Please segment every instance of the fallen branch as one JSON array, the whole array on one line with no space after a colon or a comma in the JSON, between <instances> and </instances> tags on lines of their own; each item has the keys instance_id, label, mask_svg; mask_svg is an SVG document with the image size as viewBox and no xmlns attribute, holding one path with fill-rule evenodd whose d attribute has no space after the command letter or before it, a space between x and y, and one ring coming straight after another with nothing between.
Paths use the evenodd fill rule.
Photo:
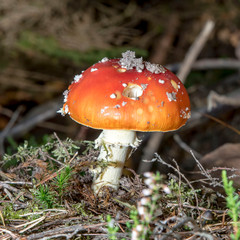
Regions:
<instances>
[{"instance_id":1,"label":"fallen branch","mask_svg":"<svg viewBox=\"0 0 240 240\"><path fill-rule=\"evenodd\" d=\"M182 82L184 83L186 79L187 76L191 70L193 64L197 58L199 54L203 48L210 35L211 34L215 24L212 20L208 20L203 28L201 32L189 49L185 56L184 60L179 69L177 75Z\"/></svg>"}]
</instances>

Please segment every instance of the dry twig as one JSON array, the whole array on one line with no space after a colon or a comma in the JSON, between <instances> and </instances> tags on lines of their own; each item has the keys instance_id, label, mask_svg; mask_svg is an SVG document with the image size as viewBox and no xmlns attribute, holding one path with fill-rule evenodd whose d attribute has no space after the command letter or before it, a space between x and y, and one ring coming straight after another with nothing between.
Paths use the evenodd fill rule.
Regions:
<instances>
[{"instance_id":1,"label":"dry twig","mask_svg":"<svg viewBox=\"0 0 240 240\"><path fill-rule=\"evenodd\" d=\"M201 51L209 37L210 33L211 34L215 24L212 20L208 20L202 30L198 37L197 37L192 45L189 49L185 56L184 60L177 74L177 75L179 78L183 83L185 82L186 78L190 71L192 67L192 65L195 61L197 57Z\"/></svg>"}]
</instances>

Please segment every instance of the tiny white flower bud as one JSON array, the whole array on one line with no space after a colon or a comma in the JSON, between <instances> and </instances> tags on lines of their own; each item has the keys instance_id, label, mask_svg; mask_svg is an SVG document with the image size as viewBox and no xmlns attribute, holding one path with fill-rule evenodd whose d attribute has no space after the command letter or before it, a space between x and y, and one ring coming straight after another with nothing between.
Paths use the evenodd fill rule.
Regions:
<instances>
[{"instance_id":1,"label":"tiny white flower bud","mask_svg":"<svg viewBox=\"0 0 240 240\"><path fill-rule=\"evenodd\" d=\"M163 187L163 191L167 194L171 194L171 191L169 187L165 185Z\"/></svg>"},{"instance_id":2,"label":"tiny white flower bud","mask_svg":"<svg viewBox=\"0 0 240 240\"><path fill-rule=\"evenodd\" d=\"M152 189L144 189L143 188L142 193L144 196L149 196L153 193Z\"/></svg>"},{"instance_id":3,"label":"tiny white flower bud","mask_svg":"<svg viewBox=\"0 0 240 240\"><path fill-rule=\"evenodd\" d=\"M154 179L150 178L148 178L144 180L144 183L149 186L150 185L154 184L155 180L154 182Z\"/></svg>"},{"instance_id":4,"label":"tiny white flower bud","mask_svg":"<svg viewBox=\"0 0 240 240\"><path fill-rule=\"evenodd\" d=\"M143 226L141 225L137 225L136 228L137 231L140 232L143 230Z\"/></svg>"},{"instance_id":5,"label":"tiny white flower bud","mask_svg":"<svg viewBox=\"0 0 240 240\"><path fill-rule=\"evenodd\" d=\"M149 197L145 197L140 200L141 205L145 206L146 205L150 203L150 198Z\"/></svg>"},{"instance_id":6,"label":"tiny white flower bud","mask_svg":"<svg viewBox=\"0 0 240 240\"><path fill-rule=\"evenodd\" d=\"M147 178L152 178L153 177L153 173L149 172L146 172L142 175Z\"/></svg>"},{"instance_id":7,"label":"tiny white flower bud","mask_svg":"<svg viewBox=\"0 0 240 240\"><path fill-rule=\"evenodd\" d=\"M134 230L133 228L131 236L131 240L138 240L139 233L138 232L135 228Z\"/></svg>"},{"instance_id":8,"label":"tiny white flower bud","mask_svg":"<svg viewBox=\"0 0 240 240\"><path fill-rule=\"evenodd\" d=\"M138 208L137 209L140 216L144 215L146 212L146 210L144 206L138 206Z\"/></svg>"}]
</instances>

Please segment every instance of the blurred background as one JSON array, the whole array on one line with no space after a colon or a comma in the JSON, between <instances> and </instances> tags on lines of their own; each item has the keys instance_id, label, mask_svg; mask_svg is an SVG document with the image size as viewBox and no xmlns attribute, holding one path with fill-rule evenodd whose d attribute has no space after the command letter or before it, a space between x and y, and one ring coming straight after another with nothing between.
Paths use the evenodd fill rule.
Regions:
<instances>
[{"instance_id":1,"label":"blurred background","mask_svg":"<svg viewBox=\"0 0 240 240\"><path fill-rule=\"evenodd\" d=\"M33 145L43 144L47 140L47 136L55 131L61 140L69 137L75 140L89 139L94 140L98 135L100 131L81 126L68 118L55 113L62 105L63 98L62 93L72 81L74 76L92 65L104 57L113 58L121 57L121 53L127 50L135 50L137 57L141 56L146 60L169 67L174 73L179 73L180 67L190 50L196 48L195 44L208 21L212 21L214 26L210 31L194 60L190 62L189 70L183 80L189 93L192 107L192 117L188 124L178 131L164 134L138 133L143 141L138 151L133 154L133 161L129 165L139 172L145 171L156 167L156 163L145 163L140 160L151 160L154 156L154 152L158 152L165 160L174 158L183 169L190 170L194 168L193 156L189 153L189 149L193 150L196 157L200 159L206 154L226 143L239 143L240 117L240 2L231 0L211 0L181 1L177 0L121 1L101 0L97 1L75 0L0 0L0 155L15 153L18 145L27 140Z\"/></svg>"}]
</instances>

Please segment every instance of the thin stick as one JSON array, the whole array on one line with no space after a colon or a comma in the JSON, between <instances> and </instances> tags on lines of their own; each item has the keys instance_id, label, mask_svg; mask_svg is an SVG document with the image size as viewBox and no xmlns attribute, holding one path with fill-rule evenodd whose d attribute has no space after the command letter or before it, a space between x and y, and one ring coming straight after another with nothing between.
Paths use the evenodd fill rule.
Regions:
<instances>
[{"instance_id":1,"label":"thin stick","mask_svg":"<svg viewBox=\"0 0 240 240\"><path fill-rule=\"evenodd\" d=\"M211 209L200 207L193 206L188 204L184 204L183 202L182 207L187 208L194 209L198 209L202 211L211 211L217 213L222 214L226 212L226 210L219 210ZM179 204L177 203L168 203L167 206L172 207L172 206L177 207L179 207Z\"/></svg>"},{"instance_id":2,"label":"thin stick","mask_svg":"<svg viewBox=\"0 0 240 240\"><path fill-rule=\"evenodd\" d=\"M239 135L240 135L240 130L239 130L232 126L217 118L206 113L203 113L201 114L208 118L224 126L225 127L226 127L230 129Z\"/></svg>"},{"instance_id":3,"label":"thin stick","mask_svg":"<svg viewBox=\"0 0 240 240\"><path fill-rule=\"evenodd\" d=\"M4 217L1 210L0 211L0 218L4 227L6 226L5 223Z\"/></svg>"},{"instance_id":4,"label":"thin stick","mask_svg":"<svg viewBox=\"0 0 240 240\"><path fill-rule=\"evenodd\" d=\"M77 230L79 232L83 232L89 229L89 230L93 228L93 229L96 228L103 226L105 226L109 223L105 222L104 223L100 223L91 225L85 225L85 226L78 224L71 226L58 227L54 229L48 230L44 232L35 233L30 235L25 239L29 240L42 239L46 239L58 234L64 234L71 233ZM126 223L126 221L116 221L116 223ZM44 238L45 237L47 238Z\"/></svg>"},{"instance_id":5,"label":"thin stick","mask_svg":"<svg viewBox=\"0 0 240 240\"><path fill-rule=\"evenodd\" d=\"M24 229L20 231L19 232L19 233L23 233L27 231L35 226L41 222L47 217L45 216L44 216L40 218L32 221L33 222L31 222L27 224L33 223Z\"/></svg>"},{"instance_id":6,"label":"thin stick","mask_svg":"<svg viewBox=\"0 0 240 240\"><path fill-rule=\"evenodd\" d=\"M240 61L236 59L229 58L225 59L209 59L208 58L204 59L198 60L192 64L192 69L195 70L202 70L219 69L239 69L240 67ZM167 68L172 71L175 72L179 71L180 67L181 67L182 63L174 63L166 65L166 69Z\"/></svg>"},{"instance_id":7,"label":"thin stick","mask_svg":"<svg viewBox=\"0 0 240 240\"><path fill-rule=\"evenodd\" d=\"M191 149L191 147L184 142L182 140L178 134L174 134L173 138L176 142L182 149L189 153L189 152ZM196 151L194 150L192 150L197 158L202 158L202 155Z\"/></svg>"},{"instance_id":8,"label":"thin stick","mask_svg":"<svg viewBox=\"0 0 240 240\"><path fill-rule=\"evenodd\" d=\"M63 147L65 151L68 156L68 160L69 159L71 158L69 152L68 151L62 142L57 135L55 131L54 134L54 135L57 140L62 147Z\"/></svg>"},{"instance_id":9,"label":"thin stick","mask_svg":"<svg viewBox=\"0 0 240 240\"><path fill-rule=\"evenodd\" d=\"M13 239L17 239L17 235L16 235L10 231L6 229L2 228L0 228L0 233L4 233L4 232L10 235Z\"/></svg>"},{"instance_id":10,"label":"thin stick","mask_svg":"<svg viewBox=\"0 0 240 240\"><path fill-rule=\"evenodd\" d=\"M24 182L18 181L14 182L10 181L0 181L0 186L2 184L6 184L21 185L28 185L32 186L33 184L30 182Z\"/></svg>"},{"instance_id":11,"label":"thin stick","mask_svg":"<svg viewBox=\"0 0 240 240\"><path fill-rule=\"evenodd\" d=\"M43 184L48 181L56 177L58 173L62 171L65 167L64 165L63 167L62 167L57 171L43 179L42 181L37 184L36 185L37 188L38 186ZM71 158L67 164L70 164L75 158L78 154L78 152L76 152L72 158Z\"/></svg>"},{"instance_id":12,"label":"thin stick","mask_svg":"<svg viewBox=\"0 0 240 240\"><path fill-rule=\"evenodd\" d=\"M193 186L192 185L185 176L185 175L180 172L178 168L175 167L170 164L166 163L156 152L155 154L156 158L155 159L159 162L174 170L177 173L183 178L192 190L194 194L196 202L196 207L199 214L200 216L200 212L198 206L199 208L199 203L197 195ZM177 163L173 158L173 162L177 165Z\"/></svg>"},{"instance_id":13,"label":"thin stick","mask_svg":"<svg viewBox=\"0 0 240 240\"><path fill-rule=\"evenodd\" d=\"M199 35L195 40L185 56L184 60L181 66L177 75L182 82L184 83L186 79L186 78L190 71L192 67L192 66L200 52L204 46L211 33L213 29L215 24L212 20L208 20Z\"/></svg>"},{"instance_id":14,"label":"thin stick","mask_svg":"<svg viewBox=\"0 0 240 240\"><path fill-rule=\"evenodd\" d=\"M41 122L42 122L55 116L57 111L60 108L61 104L60 99L56 99L36 107L27 114L26 115L21 121L12 128L10 130L7 135L13 137L18 137L23 135L25 132L29 131L34 127Z\"/></svg>"},{"instance_id":15,"label":"thin stick","mask_svg":"<svg viewBox=\"0 0 240 240\"><path fill-rule=\"evenodd\" d=\"M5 151L4 150L4 145L3 147L4 141L6 137L17 120L23 108L21 105L20 107L18 107L16 111L13 114L10 120L5 128L1 133L0 131L0 155L3 155Z\"/></svg>"}]
</instances>

